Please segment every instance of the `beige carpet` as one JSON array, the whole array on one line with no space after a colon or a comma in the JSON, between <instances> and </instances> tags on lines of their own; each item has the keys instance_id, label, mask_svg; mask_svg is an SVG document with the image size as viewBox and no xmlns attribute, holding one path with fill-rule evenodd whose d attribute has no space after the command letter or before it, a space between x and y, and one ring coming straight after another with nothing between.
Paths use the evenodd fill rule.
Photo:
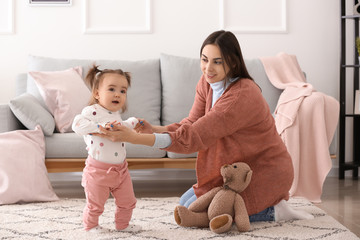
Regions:
<instances>
[{"instance_id":1,"label":"beige carpet","mask_svg":"<svg viewBox=\"0 0 360 240\"><path fill-rule=\"evenodd\" d=\"M251 224L251 231L244 233L239 233L235 229L225 234L218 235L213 233L207 229L187 228L179 227L175 222L173 216L173 210L178 202L179 198L140 198L138 202L133 214L132 223L142 226L142 231L135 233L130 233L116 232L114 229L113 219L114 215L114 204L113 199L109 199L106 205L105 210L100 219L100 224L104 227L111 229L110 232L103 234L89 234L84 231L81 224L82 212L85 203L85 199L65 199L55 202L9 205L0 206L0 239L73 239L148 239L152 240L165 239L177 239L181 240L190 239L292 239L319 239L350 240L359 238L338 222L320 209L316 207L306 200L302 199L291 199L290 203L294 208L306 210L314 215L316 219L310 220L302 220L282 222L277 223L273 222L260 222Z\"/></svg>"}]
</instances>

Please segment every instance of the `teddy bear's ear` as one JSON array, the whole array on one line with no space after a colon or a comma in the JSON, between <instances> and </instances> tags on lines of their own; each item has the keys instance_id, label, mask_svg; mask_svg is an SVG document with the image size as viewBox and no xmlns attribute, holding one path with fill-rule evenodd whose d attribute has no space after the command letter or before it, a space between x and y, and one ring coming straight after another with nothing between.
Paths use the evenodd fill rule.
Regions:
<instances>
[{"instance_id":1,"label":"teddy bear's ear","mask_svg":"<svg viewBox=\"0 0 360 240\"><path fill-rule=\"evenodd\" d=\"M247 187L249 183L250 183L252 175L252 170L249 170L246 176L245 183Z\"/></svg>"}]
</instances>

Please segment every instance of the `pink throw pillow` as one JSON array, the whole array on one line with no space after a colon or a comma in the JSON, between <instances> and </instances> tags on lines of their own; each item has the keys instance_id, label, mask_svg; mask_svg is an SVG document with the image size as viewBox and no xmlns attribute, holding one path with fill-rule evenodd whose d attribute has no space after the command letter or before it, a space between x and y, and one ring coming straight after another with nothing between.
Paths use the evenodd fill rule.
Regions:
<instances>
[{"instance_id":1,"label":"pink throw pillow","mask_svg":"<svg viewBox=\"0 0 360 240\"><path fill-rule=\"evenodd\" d=\"M45 157L45 148L44 135L39 125L34 130L20 130L3 133L0 134L0 150L1 154L0 161L0 205L5 204L10 204L22 202L53 201L58 200L58 199L50 183L44 161Z\"/></svg>"},{"instance_id":2,"label":"pink throw pillow","mask_svg":"<svg viewBox=\"0 0 360 240\"><path fill-rule=\"evenodd\" d=\"M71 128L73 120L76 115L81 113L82 109L88 104L90 96L90 91L81 77L82 71L81 67L75 67L63 71L41 72L28 72L33 77L35 82L38 87L40 93L43 98L48 109L52 114L54 116L56 128L60 133L72 132L72 128Z\"/></svg>"}]
</instances>

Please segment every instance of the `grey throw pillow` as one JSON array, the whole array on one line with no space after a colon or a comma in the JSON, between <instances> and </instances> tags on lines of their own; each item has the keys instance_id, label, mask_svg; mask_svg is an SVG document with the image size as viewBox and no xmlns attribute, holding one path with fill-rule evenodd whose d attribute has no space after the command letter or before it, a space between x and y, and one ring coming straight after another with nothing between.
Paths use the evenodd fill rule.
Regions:
<instances>
[{"instance_id":1,"label":"grey throw pillow","mask_svg":"<svg viewBox=\"0 0 360 240\"><path fill-rule=\"evenodd\" d=\"M27 128L32 130L35 129L36 125L40 125L45 136L50 136L53 134L55 127L55 122L53 117L39 102L34 96L28 93L25 93L11 100L9 104L11 109L14 114L23 125Z\"/></svg>"}]
</instances>

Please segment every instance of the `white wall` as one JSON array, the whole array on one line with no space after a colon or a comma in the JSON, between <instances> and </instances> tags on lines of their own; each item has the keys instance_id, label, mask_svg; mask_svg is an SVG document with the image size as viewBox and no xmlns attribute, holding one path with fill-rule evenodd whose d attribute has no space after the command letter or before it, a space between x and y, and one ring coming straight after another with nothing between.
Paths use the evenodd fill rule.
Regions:
<instances>
[{"instance_id":1,"label":"white wall","mask_svg":"<svg viewBox=\"0 0 360 240\"><path fill-rule=\"evenodd\" d=\"M148 34L83 34L83 15L84 0L73 0L72 7L32 7L27 4L28 0L14 0L14 17L15 33L10 35L0 35L0 103L5 103L14 97L16 75L27 70L27 54L64 58L94 58L139 60L137 59L157 58L161 52L190 57L198 57L201 44L205 37L212 32L219 29L219 0L152 0L152 33ZM236 34L239 40L246 58L250 58L268 55L273 55L281 51L297 55L300 65L307 74L308 81L314 85L317 90L338 98L339 68L339 2L324 0L287 0L288 33L264 34ZM122 10L117 10L120 15Z\"/></svg>"},{"instance_id":2,"label":"white wall","mask_svg":"<svg viewBox=\"0 0 360 240\"><path fill-rule=\"evenodd\" d=\"M49 57L64 58L92 58L135 60L154 58L158 58L161 52L175 55L198 58L201 44L208 34L219 29L219 0L151 0L152 20L152 33L124 34L83 34L85 0L72 0L72 7L39 7L29 6L26 0L14 0L14 34L0 34L0 103L6 103L15 96L15 78L17 74L27 71L27 55L31 54ZM318 90L338 99L339 74L340 20L340 4L338 0L287 0L287 33L246 33L236 34L241 45L245 58L274 55L281 51L297 55L301 68L306 72L308 81ZM115 11L119 14L126 14L123 10L108 8L109 13ZM105 7L111 0L101 0ZM224 0L227 4L231 4L231 0Z\"/></svg>"}]
</instances>

